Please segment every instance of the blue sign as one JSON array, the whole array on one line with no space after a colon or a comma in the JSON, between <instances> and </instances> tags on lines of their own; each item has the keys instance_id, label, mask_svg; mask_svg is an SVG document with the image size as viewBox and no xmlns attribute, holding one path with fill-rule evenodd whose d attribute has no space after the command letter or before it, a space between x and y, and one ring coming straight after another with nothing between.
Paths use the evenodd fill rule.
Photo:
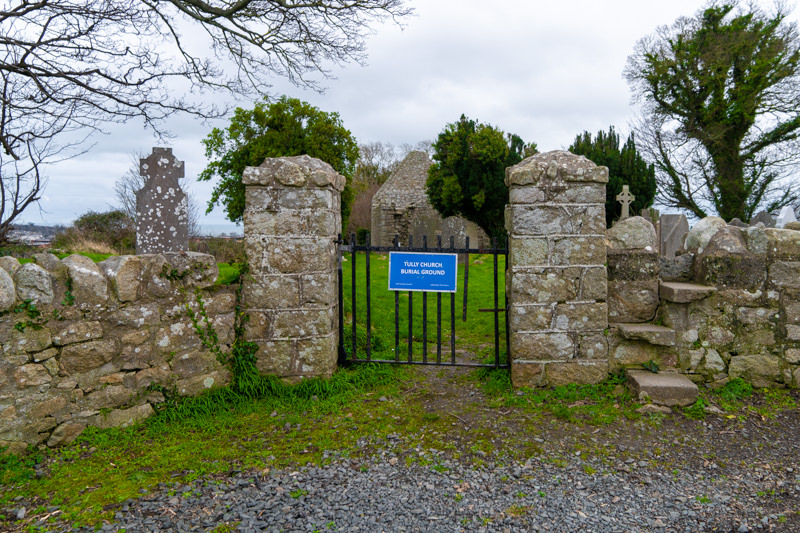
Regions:
<instances>
[{"instance_id":1,"label":"blue sign","mask_svg":"<svg viewBox=\"0 0 800 533\"><path fill-rule=\"evenodd\" d=\"M389 277L389 290L408 291L449 292L456 292L457 274L457 254L404 252L390 252Z\"/></svg>"}]
</instances>

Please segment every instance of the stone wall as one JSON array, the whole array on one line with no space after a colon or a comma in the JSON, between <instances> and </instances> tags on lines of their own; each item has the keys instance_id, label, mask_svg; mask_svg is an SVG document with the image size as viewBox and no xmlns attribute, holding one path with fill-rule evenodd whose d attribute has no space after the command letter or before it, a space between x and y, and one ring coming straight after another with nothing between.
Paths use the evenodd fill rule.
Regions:
<instances>
[{"instance_id":1,"label":"stone wall","mask_svg":"<svg viewBox=\"0 0 800 533\"><path fill-rule=\"evenodd\" d=\"M598 167L584 157L558 151L533 156L506 170L506 183L510 189L510 203L506 209L506 226L509 236L509 264L506 279L509 308L511 373L514 387L600 382L608 375L607 342L604 334L608 322L605 229L605 184L608 179L608 168Z\"/></svg>"},{"instance_id":2,"label":"stone wall","mask_svg":"<svg viewBox=\"0 0 800 533\"><path fill-rule=\"evenodd\" d=\"M609 261L610 365L612 370L638 366L651 360L663 368L674 368L697 382L723 383L732 378L742 378L755 386L800 386L800 231L769 228L759 225L744 227L729 225L717 217L709 217L698 222L686 236L686 246L673 258L659 258L651 253L650 224L639 216L619 223L608 231Z\"/></svg>"},{"instance_id":3,"label":"stone wall","mask_svg":"<svg viewBox=\"0 0 800 533\"><path fill-rule=\"evenodd\" d=\"M338 323L337 238L341 230L340 195L346 180L325 162L305 156L266 159L262 166L246 168L243 179L246 189L246 202L244 214L245 247L251 270L245 281L244 294L245 309L249 316L247 337L258 344L257 367L263 373L278 375L291 381L310 376L330 376L336 368Z\"/></svg>"},{"instance_id":4,"label":"stone wall","mask_svg":"<svg viewBox=\"0 0 800 533\"><path fill-rule=\"evenodd\" d=\"M230 376L213 355L202 348L185 311L185 293L192 297L194 288L201 289L206 308L222 343L231 343L235 297L231 288L213 286L219 272L213 256L192 253L112 257L98 264L78 254L60 260L52 254L36 254L33 262L22 265L14 258L0 256L0 446L9 446L12 451L21 451L28 443L55 446L70 442L88 426L124 426L154 414L153 405L164 400L160 386L186 396L228 383ZM170 281L164 272L183 279Z\"/></svg>"}]
</instances>

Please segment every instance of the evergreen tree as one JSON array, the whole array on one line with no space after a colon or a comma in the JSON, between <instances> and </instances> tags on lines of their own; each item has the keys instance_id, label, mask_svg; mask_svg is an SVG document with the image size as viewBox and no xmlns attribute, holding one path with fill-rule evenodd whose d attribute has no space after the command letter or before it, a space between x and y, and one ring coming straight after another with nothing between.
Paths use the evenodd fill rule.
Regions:
<instances>
[{"instance_id":1,"label":"evergreen tree","mask_svg":"<svg viewBox=\"0 0 800 533\"><path fill-rule=\"evenodd\" d=\"M606 188L606 222L608 227L621 216L621 204L616 200L616 196L621 193L623 185L628 185L635 199L631 206L631 214L637 214L644 208L651 206L656 193L655 166L646 162L637 151L632 133L621 148L619 144L620 138L611 125L608 132L599 131L593 139L589 131L577 136L568 150L577 155L583 155L599 166L606 166L609 170L609 181Z\"/></svg>"}]
</instances>

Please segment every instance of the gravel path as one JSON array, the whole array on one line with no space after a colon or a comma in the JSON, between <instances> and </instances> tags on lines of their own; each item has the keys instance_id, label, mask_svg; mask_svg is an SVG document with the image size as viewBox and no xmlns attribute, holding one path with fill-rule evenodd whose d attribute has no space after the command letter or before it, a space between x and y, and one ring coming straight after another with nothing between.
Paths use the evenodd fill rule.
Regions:
<instances>
[{"instance_id":1,"label":"gravel path","mask_svg":"<svg viewBox=\"0 0 800 533\"><path fill-rule=\"evenodd\" d=\"M386 453L365 464L338 458L326 466L294 470L274 470L265 474L238 472L222 479L199 479L187 484L162 485L138 499L127 502L117 510L115 521L102 527L102 531L151 532L171 531L314 532L484 532L703 532L796 531L797 522L775 512L774 498L797 503L800 478L793 470L753 472L752 468L726 469L726 475L715 475L714 468L691 471L680 469L665 470L631 460L611 465L584 461L576 456L561 464L534 457L523 464L476 466L424 452L410 463ZM49 529L53 531L93 531L89 529Z\"/></svg>"}]
</instances>

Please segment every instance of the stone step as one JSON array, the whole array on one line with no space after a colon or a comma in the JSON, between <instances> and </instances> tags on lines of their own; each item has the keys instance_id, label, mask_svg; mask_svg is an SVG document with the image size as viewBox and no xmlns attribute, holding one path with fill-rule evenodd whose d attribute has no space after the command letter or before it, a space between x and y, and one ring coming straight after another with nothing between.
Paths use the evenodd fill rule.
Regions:
<instances>
[{"instance_id":1,"label":"stone step","mask_svg":"<svg viewBox=\"0 0 800 533\"><path fill-rule=\"evenodd\" d=\"M674 371L663 371L656 373L645 370L628 369L627 374L628 386L634 397L644 401L649 398L652 404L670 406L685 406L693 404L698 398L698 386L685 376Z\"/></svg>"},{"instance_id":2,"label":"stone step","mask_svg":"<svg viewBox=\"0 0 800 533\"><path fill-rule=\"evenodd\" d=\"M676 342L676 334L674 330L669 328L649 323L619 323L615 325L619 330L623 338L631 340L642 340L652 345L665 346L675 346Z\"/></svg>"},{"instance_id":3,"label":"stone step","mask_svg":"<svg viewBox=\"0 0 800 533\"><path fill-rule=\"evenodd\" d=\"M715 287L682 282L665 282L660 282L659 295L661 299L676 303L688 303L700 300L709 296L717 290Z\"/></svg>"}]
</instances>

